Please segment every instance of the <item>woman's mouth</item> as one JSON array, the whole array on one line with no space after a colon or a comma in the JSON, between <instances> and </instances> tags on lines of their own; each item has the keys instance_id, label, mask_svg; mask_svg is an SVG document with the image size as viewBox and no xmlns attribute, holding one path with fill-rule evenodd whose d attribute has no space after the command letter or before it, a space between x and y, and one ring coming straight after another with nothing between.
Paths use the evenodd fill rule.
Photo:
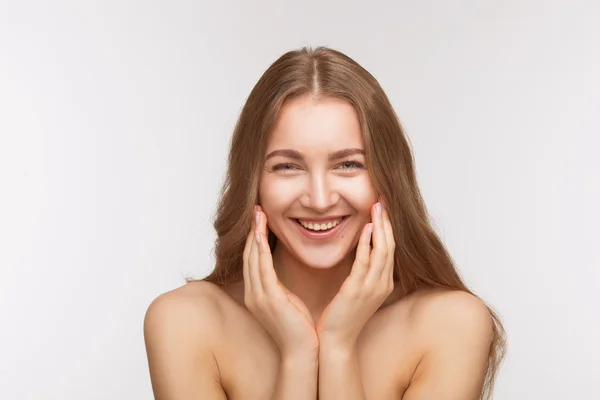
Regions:
<instances>
[{"instance_id":1,"label":"woman's mouth","mask_svg":"<svg viewBox=\"0 0 600 400\"><path fill-rule=\"evenodd\" d=\"M320 240L328 239L336 235L345 225L349 217L348 215L340 218L334 219L327 221L312 222L294 218L293 221L303 235L309 239Z\"/></svg>"}]
</instances>

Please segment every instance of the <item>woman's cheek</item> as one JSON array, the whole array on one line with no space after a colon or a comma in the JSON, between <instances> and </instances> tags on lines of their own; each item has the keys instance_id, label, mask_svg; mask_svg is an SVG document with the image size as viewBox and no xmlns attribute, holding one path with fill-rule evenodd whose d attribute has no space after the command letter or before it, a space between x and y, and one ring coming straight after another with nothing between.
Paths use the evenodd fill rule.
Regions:
<instances>
[{"instance_id":1,"label":"woman's cheek","mask_svg":"<svg viewBox=\"0 0 600 400\"><path fill-rule=\"evenodd\" d=\"M345 198L356 210L369 213L371 207L377 200L377 194L369 178L365 176L363 177L357 177L357 179L349 179L339 185L341 196Z\"/></svg>"},{"instance_id":2,"label":"woman's cheek","mask_svg":"<svg viewBox=\"0 0 600 400\"><path fill-rule=\"evenodd\" d=\"M296 181L292 179L277 179L277 177L266 177L261 183L259 190L259 195L262 205L266 207L269 206L278 209L287 207L294 198L300 195L302 186Z\"/></svg>"}]
</instances>

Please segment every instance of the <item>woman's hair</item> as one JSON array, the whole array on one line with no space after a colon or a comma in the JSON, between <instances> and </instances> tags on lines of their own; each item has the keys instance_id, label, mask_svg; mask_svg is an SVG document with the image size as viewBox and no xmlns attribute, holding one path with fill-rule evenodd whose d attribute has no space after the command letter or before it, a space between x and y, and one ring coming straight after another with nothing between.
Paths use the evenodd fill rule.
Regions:
<instances>
[{"instance_id":1,"label":"woman's hair","mask_svg":"<svg viewBox=\"0 0 600 400\"><path fill-rule=\"evenodd\" d=\"M261 77L251 92L241 112L233 133L226 176L221 192L214 225L217 235L215 246L216 265L214 270L203 280L222 285L243 279L243 253L253 214L253 207L257 202L259 181L269 135L285 102L293 97L305 95L343 99L353 105L358 114L364 142L367 168L377 193L381 196L389 212L396 245L394 257L394 282L404 296L420 288L444 288L464 291L473 294L462 281L451 257L430 224L427 209L417 184L413 155L398 118L386 95L375 78L355 61L338 51L325 47L305 48L287 52L272 64ZM494 325L482 398L490 398L497 372L505 351L505 333L500 320L496 313L488 306ZM273 250L277 242L276 237L269 231L269 244Z\"/></svg>"}]
</instances>

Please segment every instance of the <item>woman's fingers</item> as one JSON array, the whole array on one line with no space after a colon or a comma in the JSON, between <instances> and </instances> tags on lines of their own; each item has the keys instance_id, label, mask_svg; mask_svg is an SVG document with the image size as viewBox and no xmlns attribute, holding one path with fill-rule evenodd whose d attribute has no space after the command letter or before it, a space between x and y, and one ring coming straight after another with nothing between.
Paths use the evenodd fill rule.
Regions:
<instances>
[{"instance_id":1,"label":"woman's fingers","mask_svg":"<svg viewBox=\"0 0 600 400\"><path fill-rule=\"evenodd\" d=\"M394 262L395 246L395 241L393 231L389 214L386 208L383 206L383 218L384 228L386 236L386 241L388 252L385 269L382 278L387 279L391 284L393 281Z\"/></svg>"},{"instance_id":2,"label":"woman's fingers","mask_svg":"<svg viewBox=\"0 0 600 400\"><path fill-rule=\"evenodd\" d=\"M260 277L262 284L262 286L266 293L270 295L279 295L283 294L278 286L277 278L274 271L272 257L268 242L268 236L266 219L266 215L261 211L259 211L259 222L257 232L260 238L260 242L258 245L258 254Z\"/></svg>"},{"instance_id":3,"label":"woman's fingers","mask_svg":"<svg viewBox=\"0 0 600 400\"><path fill-rule=\"evenodd\" d=\"M264 291L264 286L262 282L259 248L260 244L259 242L261 239L259 230L257 229L260 223L260 213L257 211L255 214L255 222L253 232L254 239L252 245L250 260L250 266L251 280L256 294L262 294Z\"/></svg>"},{"instance_id":4,"label":"woman's fingers","mask_svg":"<svg viewBox=\"0 0 600 400\"><path fill-rule=\"evenodd\" d=\"M386 263L388 256L388 250L385 230L384 230L382 205L378 202L372 207L371 214L372 220L374 224L373 227L373 249L370 256L369 269L366 279L369 283L375 283L380 281L384 270L385 270Z\"/></svg>"},{"instance_id":5,"label":"woman's fingers","mask_svg":"<svg viewBox=\"0 0 600 400\"><path fill-rule=\"evenodd\" d=\"M254 232L255 220L254 215L256 212L255 208L253 211L253 217L251 221L251 226L250 231L247 236L246 242L243 254L243 273L245 292L248 296L253 292L252 284L252 277L250 271L251 268L250 263L250 256L254 239Z\"/></svg>"},{"instance_id":6,"label":"woman's fingers","mask_svg":"<svg viewBox=\"0 0 600 400\"><path fill-rule=\"evenodd\" d=\"M371 250L370 245L373 229L373 223L368 223L363 228L357 247L355 261L352 267L351 274L357 283L362 284L369 270L370 254Z\"/></svg>"}]
</instances>

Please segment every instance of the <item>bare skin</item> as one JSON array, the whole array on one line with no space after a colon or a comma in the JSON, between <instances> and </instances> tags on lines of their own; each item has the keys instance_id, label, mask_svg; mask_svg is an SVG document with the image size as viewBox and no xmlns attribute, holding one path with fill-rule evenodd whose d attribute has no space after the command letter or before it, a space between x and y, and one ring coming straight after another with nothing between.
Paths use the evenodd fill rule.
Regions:
<instances>
[{"instance_id":1,"label":"bare skin","mask_svg":"<svg viewBox=\"0 0 600 400\"><path fill-rule=\"evenodd\" d=\"M179 400L196 399L198 395L210 393L210 398L235 400L254 399L270 399L276 383L280 360L280 353L275 342L244 305L244 285L241 281L222 287L198 280L160 296L150 307L145 322L146 342L156 400ZM427 399L428 390L436 386L436 382L426 379L437 366L427 360L426 355L449 341L459 347L466 332L451 321L458 321L462 326L467 320L469 327L484 325L489 333L487 310L478 299L465 293L439 290L422 290L400 299L396 290L366 324L359 339L358 354L362 381L367 399ZM475 399L480 388L489 342L475 338L474 345L479 346L479 355L469 358L475 382L465 382L475 388L468 398ZM164 326L170 323L170 332L161 340L155 339L156 325ZM443 363L462 365L464 361L458 354ZM168 346L169 357L161 357L162 345ZM457 378L451 385L460 387L461 380ZM465 345L463 349L472 351L473 345ZM409 388L414 389L415 394L410 397ZM454 374L446 371L450 378L455 379Z\"/></svg>"},{"instance_id":2,"label":"bare skin","mask_svg":"<svg viewBox=\"0 0 600 400\"><path fill-rule=\"evenodd\" d=\"M243 284L236 283L224 288L227 298L220 293L214 293L223 299L224 309L229 311L231 319L225 318L225 326L230 325L233 341L228 343L224 351L223 357L226 373L222 376L223 384L232 399L253 398L268 398L268 393L274 386L278 368L279 356L278 347L274 346L268 335L247 311L243 303ZM402 328L402 320L407 318L410 301L399 302L391 296L388 300L372 318L362 332L358 347L364 387L368 398L379 399L401 399L403 392L402 388L407 386L411 373L419 360L416 353L407 350L416 346L408 346L403 350L398 346L416 339L409 337L409 332ZM257 343L256 348L248 352L247 364L248 370L244 370L244 363L237 358L250 341ZM261 379L252 379L252 374L248 375L249 380L245 383L242 377L250 371L260 374ZM389 357L390 351L395 348L396 357ZM257 371L255 365L263 365L264 369ZM247 392L243 393L236 388L246 388Z\"/></svg>"},{"instance_id":3,"label":"bare skin","mask_svg":"<svg viewBox=\"0 0 600 400\"><path fill-rule=\"evenodd\" d=\"M315 100L309 97L296 99L285 108L269 143L265 165L259 190L262 213L259 218L259 240L255 240L254 225L248 236L244 253L244 280L222 287L205 282L194 282L163 295L153 302L146 315L144 331L154 393L157 400L218 399L314 399L318 393L326 400L341 397L346 399L461 400L479 398L491 336L491 319L485 306L475 297L465 293L439 290L422 290L403 297L391 285L394 243L389 218L382 216L373 205L378 199L364 165L364 153L346 153L346 149L363 151L360 127L354 108L336 98ZM324 241L308 240L299 231L298 218L307 221L341 217L348 218L341 234ZM266 243L267 223L279 240L272 255ZM294 294L298 305L286 300L283 288ZM369 249L369 230L366 224L372 225L373 250ZM347 350L351 352L352 361L340 360Z\"/></svg>"}]
</instances>

